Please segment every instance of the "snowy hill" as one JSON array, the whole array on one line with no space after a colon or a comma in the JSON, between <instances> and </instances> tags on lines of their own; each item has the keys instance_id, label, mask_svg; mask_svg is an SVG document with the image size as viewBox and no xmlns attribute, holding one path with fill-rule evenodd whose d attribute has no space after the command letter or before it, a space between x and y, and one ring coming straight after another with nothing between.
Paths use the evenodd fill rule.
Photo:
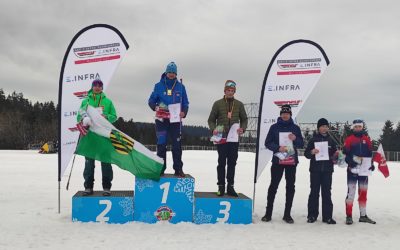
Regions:
<instances>
[{"instance_id":1,"label":"snowy hill","mask_svg":"<svg viewBox=\"0 0 400 250\"><path fill-rule=\"evenodd\" d=\"M370 177L367 210L368 215L377 221L376 225L356 223L350 227L344 224L345 215L344 202L346 194L346 169L336 168L333 178L332 198L334 205L334 218L338 221L338 225L328 225L321 222L321 218L314 224L306 224L309 183L308 160L301 157L297 172L296 191L292 213L296 224L290 226L282 221L285 181L281 182L276 199L272 223L266 223L259 221L265 211L266 195L269 182L269 167L258 180L255 205L254 224L248 225L196 225L191 223L169 224L145 224L136 222L122 225L71 222L71 197L79 190L83 189L83 170L84 160L81 156L76 158L69 191L64 190L68 176L63 177L61 199L61 214L57 214L57 155L40 155L35 151L0 151L0 176L1 180L0 199L0 249L151 249L307 249L397 249L400 242L400 163L389 162L391 175L387 180L377 171ZM216 171L217 153L213 151L183 151L184 170L196 178L196 191L216 191ZM254 154L240 152L235 178L237 190L252 198L253 191ZM114 166L114 178L112 190L132 189L134 185L134 177L129 173ZM101 189L101 172L98 166L96 173L95 190ZM167 172L172 172L171 156L169 152ZM355 200L354 219L358 220L358 205Z\"/></svg>"}]
</instances>

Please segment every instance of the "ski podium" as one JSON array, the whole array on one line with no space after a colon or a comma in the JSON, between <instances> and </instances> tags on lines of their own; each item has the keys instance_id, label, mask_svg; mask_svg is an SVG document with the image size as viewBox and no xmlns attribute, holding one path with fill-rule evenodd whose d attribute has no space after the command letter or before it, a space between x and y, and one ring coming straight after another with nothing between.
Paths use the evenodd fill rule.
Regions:
<instances>
[{"instance_id":1,"label":"ski podium","mask_svg":"<svg viewBox=\"0 0 400 250\"><path fill-rule=\"evenodd\" d=\"M109 197L102 196L102 192L96 190L92 196L83 196L81 191L77 192L72 199L72 221L89 222L124 223L134 221L149 223L154 223L161 222L168 223L193 222L197 224L214 223L245 224L252 224L252 200L246 196L240 193L238 198L226 195L221 197L212 192L195 192L195 180L192 176L188 174L183 178L178 177L171 174L165 174L158 182L148 179L136 178L134 187L135 191L112 191Z\"/></svg>"}]
</instances>

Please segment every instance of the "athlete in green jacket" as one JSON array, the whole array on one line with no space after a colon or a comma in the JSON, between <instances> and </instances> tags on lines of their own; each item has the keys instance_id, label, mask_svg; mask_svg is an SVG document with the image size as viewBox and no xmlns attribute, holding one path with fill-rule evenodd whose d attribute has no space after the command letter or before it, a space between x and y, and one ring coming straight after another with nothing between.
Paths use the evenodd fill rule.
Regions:
<instances>
[{"instance_id":1,"label":"athlete in green jacket","mask_svg":"<svg viewBox=\"0 0 400 250\"><path fill-rule=\"evenodd\" d=\"M247 127L248 119L243 103L235 99L234 95L236 91L236 83L231 80L227 80L225 84L224 91L225 95L222 99L218 100L214 103L208 119L209 128L213 131L213 135L219 134L217 127L223 127L222 137L226 139L228 134L231 129L233 124L238 123L240 127L235 131L231 131L239 135L243 134ZM218 164L217 168L218 182L218 191L217 195L222 196L225 194L225 165L228 165L226 177L228 183L227 188L227 194L231 196L238 196L234 189L234 183L235 169L238 153L239 142L228 142L224 139L217 144L218 156Z\"/></svg>"},{"instance_id":2,"label":"athlete in green jacket","mask_svg":"<svg viewBox=\"0 0 400 250\"><path fill-rule=\"evenodd\" d=\"M81 123L86 114L86 112L88 105L96 108L108 121L112 123L116 121L117 119L116 111L113 104L111 100L107 98L103 91L103 81L97 79L92 82L92 89L88 93L88 95L82 102L77 118L78 123ZM83 176L85 180L84 184L85 190L82 195L89 195L93 194L94 178L94 172L95 164L94 159L92 159L85 157L85 167L84 171ZM108 197L111 193L111 182L113 178L113 172L111 164L107 163L101 162L102 172L102 177L103 195Z\"/></svg>"}]
</instances>

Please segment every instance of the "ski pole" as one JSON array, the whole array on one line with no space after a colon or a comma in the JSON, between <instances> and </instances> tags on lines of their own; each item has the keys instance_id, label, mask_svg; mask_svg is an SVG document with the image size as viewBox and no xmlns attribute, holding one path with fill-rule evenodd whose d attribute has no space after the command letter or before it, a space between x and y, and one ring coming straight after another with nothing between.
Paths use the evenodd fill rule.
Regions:
<instances>
[{"instance_id":1,"label":"ski pole","mask_svg":"<svg viewBox=\"0 0 400 250\"><path fill-rule=\"evenodd\" d=\"M70 179L71 177L74 164L76 155L75 153L74 156L70 172L67 183L66 188L67 191L69 188Z\"/></svg>"},{"instance_id":2,"label":"ski pole","mask_svg":"<svg viewBox=\"0 0 400 250\"><path fill-rule=\"evenodd\" d=\"M75 153L73 159L70 172L66 187L66 190L70 189L69 188L70 179L71 177L74 164L76 156L76 155ZM81 137L81 136L80 134L78 140L77 145L78 145L80 141Z\"/></svg>"}]
</instances>

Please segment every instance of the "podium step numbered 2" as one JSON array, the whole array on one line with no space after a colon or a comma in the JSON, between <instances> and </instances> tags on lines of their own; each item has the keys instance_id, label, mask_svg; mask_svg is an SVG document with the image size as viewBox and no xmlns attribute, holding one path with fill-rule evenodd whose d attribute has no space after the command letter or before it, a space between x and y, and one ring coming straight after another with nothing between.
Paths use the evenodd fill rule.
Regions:
<instances>
[{"instance_id":1,"label":"podium step numbered 2","mask_svg":"<svg viewBox=\"0 0 400 250\"><path fill-rule=\"evenodd\" d=\"M83 192L79 191L72 197L72 221L91 222L120 223L124 223L133 221L134 207L134 191L112 191L111 196L103 196L101 191L95 191L91 196L83 196Z\"/></svg>"}]
</instances>

